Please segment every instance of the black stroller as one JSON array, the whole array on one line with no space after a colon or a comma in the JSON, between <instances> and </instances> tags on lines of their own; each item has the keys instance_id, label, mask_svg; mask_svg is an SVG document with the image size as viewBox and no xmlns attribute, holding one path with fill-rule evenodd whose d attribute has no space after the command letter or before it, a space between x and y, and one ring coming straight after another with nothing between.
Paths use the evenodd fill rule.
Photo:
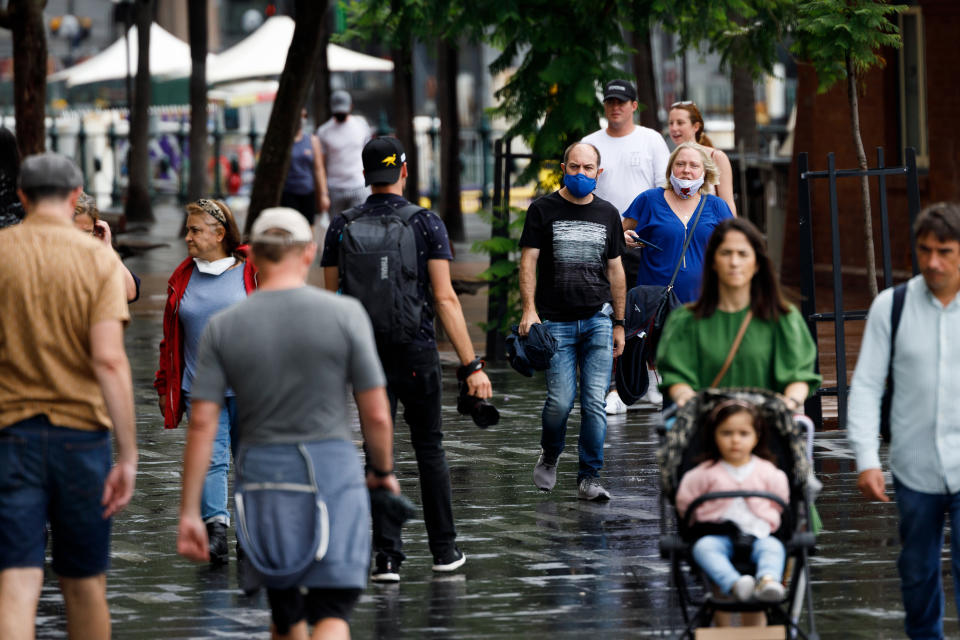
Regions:
<instances>
[{"instance_id":1,"label":"black stroller","mask_svg":"<svg viewBox=\"0 0 960 640\"><path fill-rule=\"evenodd\" d=\"M676 589L686 627L680 637L693 639L696 627L710 626L715 612L765 612L769 622L786 626L788 638L817 639L813 610L808 558L815 546L815 536L809 529L811 500L808 485L811 469L806 453L806 432L793 421L791 413L776 394L762 389L719 390L709 389L701 392L677 411L674 425L664 432L658 454L661 488L661 557L670 560L672 580ZM713 594L708 581L692 559L691 548L698 537L696 527L691 527L691 519L698 506L707 500L750 496L767 497L781 505L783 509L780 529L775 533L783 542L787 552L784 580L787 598L780 603L730 601ZM701 496L691 503L684 518L679 517L675 505L675 497L682 475L696 466L696 459L704 450L701 422L719 402L731 398L741 399L755 405L768 426L767 446L777 461L777 466L787 474L790 486L790 504L785 504L775 495L756 492L717 492ZM744 573L752 573L749 542L735 540L734 566ZM805 599L807 603L808 630L801 630L798 623ZM704 585L704 596L696 597L698 583Z\"/></svg>"}]
</instances>

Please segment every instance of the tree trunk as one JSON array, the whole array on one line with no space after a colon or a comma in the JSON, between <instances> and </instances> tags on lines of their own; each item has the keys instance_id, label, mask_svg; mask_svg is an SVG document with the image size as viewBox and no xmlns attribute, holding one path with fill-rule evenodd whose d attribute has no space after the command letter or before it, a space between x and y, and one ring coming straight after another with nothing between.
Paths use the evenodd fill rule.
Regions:
<instances>
[{"instance_id":1,"label":"tree trunk","mask_svg":"<svg viewBox=\"0 0 960 640\"><path fill-rule=\"evenodd\" d=\"M289 166L291 149L300 123L300 111L306 102L310 86L316 74L316 66L323 47L322 32L325 28L324 20L328 4L327 0L295 0L296 24L262 146L255 176L248 213L245 224L245 233L249 234L255 219L263 209L278 205Z\"/></svg>"},{"instance_id":2,"label":"tree trunk","mask_svg":"<svg viewBox=\"0 0 960 640\"><path fill-rule=\"evenodd\" d=\"M394 88L394 101L396 117L396 136L401 142L405 150L407 158L408 174L405 197L413 203L419 203L419 173L417 148L415 142L415 132L413 122L414 111L413 102L413 74L411 44L406 44L402 48L394 49L392 53L394 64L393 76Z\"/></svg>"},{"instance_id":3,"label":"tree trunk","mask_svg":"<svg viewBox=\"0 0 960 640\"><path fill-rule=\"evenodd\" d=\"M46 95L47 48L43 15L46 0L10 0L5 9L0 10L0 26L12 31L14 64L14 100L16 124L15 133L21 157L44 152L46 145L45 119Z\"/></svg>"},{"instance_id":4,"label":"tree trunk","mask_svg":"<svg viewBox=\"0 0 960 640\"><path fill-rule=\"evenodd\" d=\"M188 3L188 22L191 57L191 73L189 82L190 108L189 163L190 170L187 197L189 201L194 201L202 197L206 192L206 171L208 151L207 121L208 117L206 75L206 58L208 51L208 33L207 0L195 0Z\"/></svg>"},{"instance_id":5,"label":"tree trunk","mask_svg":"<svg viewBox=\"0 0 960 640\"><path fill-rule=\"evenodd\" d=\"M641 105L640 118L641 125L660 132L661 126L658 115L659 108L651 43L649 25L645 25L643 29L631 32L632 45L636 52L632 56L638 99Z\"/></svg>"},{"instance_id":6,"label":"tree trunk","mask_svg":"<svg viewBox=\"0 0 960 640\"><path fill-rule=\"evenodd\" d=\"M458 98L457 92L458 58L457 46L442 38L438 43L438 64L437 69L438 91L438 110L441 121L440 140L440 182L439 214L445 222L450 239L456 242L463 242L465 238L464 222L461 204L460 126L457 106Z\"/></svg>"},{"instance_id":7,"label":"tree trunk","mask_svg":"<svg viewBox=\"0 0 960 640\"><path fill-rule=\"evenodd\" d=\"M868 176L861 176L860 181L863 219L864 223L864 236L865 260L868 284L871 298L875 298L878 294L878 290L875 253L872 225L872 213L869 182ZM858 97L856 88L857 74L849 54L845 58L848 82L847 86L851 117L851 127L859 168L864 171L869 169L860 131Z\"/></svg>"},{"instance_id":8,"label":"tree trunk","mask_svg":"<svg viewBox=\"0 0 960 640\"><path fill-rule=\"evenodd\" d=\"M154 0L136 0L134 11L137 31L138 60L133 108L130 114L130 126L128 152L128 191L124 211L127 221L148 222L154 221L149 194L150 175L149 156L149 107L152 102L150 68L150 32L154 11Z\"/></svg>"},{"instance_id":9,"label":"tree trunk","mask_svg":"<svg viewBox=\"0 0 960 640\"><path fill-rule=\"evenodd\" d=\"M313 86L313 112L314 122L317 127L331 117L329 101L330 95L330 73L328 61L327 50L333 30L334 16L334 7L332 4L325 19L326 27L321 34L322 45Z\"/></svg>"},{"instance_id":10,"label":"tree trunk","mask_svg":"<svg viewBox=\"0 0 960 640\"><path fill-rule=\"evenodd\" d=\"M743 67L733 66L731 70L735 134L735 146L738 150L742 140L745 153L758 152L759 147L758 140L755 104L755 93L753 77L749 69ZM741 194L741 198L746 198L746 194Z\"/></svg>"}]
</instances>

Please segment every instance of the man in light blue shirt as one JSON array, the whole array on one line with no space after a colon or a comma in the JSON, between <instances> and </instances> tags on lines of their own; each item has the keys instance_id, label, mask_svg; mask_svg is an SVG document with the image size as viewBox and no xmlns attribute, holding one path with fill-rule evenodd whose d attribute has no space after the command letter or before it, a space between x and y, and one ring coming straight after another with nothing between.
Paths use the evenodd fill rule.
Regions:
<instances>
[{"instance_id":1,"label":"man in light blue shirt","mask_svg":"<svg viewBox=\"0 0 960 640\"><path fill-rule=\"evenodd\" d=\"M945 515L949 513L952 528L960 521L960 299L960 205L941 203L925 209L915 223L916 248L921 274L908 281L903 310L896 336L892 371L894 387L890 416L891 438L889 461L900 519L899 530L902 547L898 562L906 618L905 631L911 639L943 638L944 595L940 571ZM846 435L855 453L859 474L857 486L866 498L888 502L879 454L880 407L889 363L893 288L882 292L871 305L851 389ZM951 532L951 558L955 582L960 580L960 531ZM960 611L960 588L954 593Z\"/></svg>"}]
</instances>

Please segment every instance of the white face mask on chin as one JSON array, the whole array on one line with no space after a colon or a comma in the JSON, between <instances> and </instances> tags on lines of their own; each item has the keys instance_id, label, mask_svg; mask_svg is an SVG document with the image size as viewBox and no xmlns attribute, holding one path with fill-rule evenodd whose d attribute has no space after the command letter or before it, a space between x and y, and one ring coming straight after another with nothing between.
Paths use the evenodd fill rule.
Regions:
<instances>
[{"instance_id":1,"label":"white face mask on chin","mask_svg":"<svg viewBox=\"0 0 960 640\"><path fill-rule=\"evenodd\" d=\"M193 258L198 271L205 274L217 276L222 274L236 263L236 259L231 256L211 262L197 258Z\"/></svg>"},{"instance_id":2,"label":"white face mask on chin","mask_svg":"<svg viewBox=\"0 0 960 640\"><path fill-rule=\"evenodd\" d=\"M671 173L670 178L671 185L675 194L682 199L688 199L698 192L704 182L704 175L694 180L686 180L678 178Z\"/></svg>"}]
</instances>

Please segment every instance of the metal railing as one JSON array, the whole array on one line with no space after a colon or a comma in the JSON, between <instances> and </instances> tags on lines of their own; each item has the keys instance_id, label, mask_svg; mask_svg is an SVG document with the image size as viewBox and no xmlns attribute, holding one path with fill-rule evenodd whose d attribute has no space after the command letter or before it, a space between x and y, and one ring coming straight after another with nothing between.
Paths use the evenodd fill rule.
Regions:
<instances>
[{"instance_id":1,"label":"metal railing","mask_svg":"<svg viewBox=\"0 0 960 640\"><path fill-rule=\"evenodd\" d=\"M868 310L845 310L842 277L841 243L837 191L837 183L839 179L867 177L877 179L881 227L880 232L884 289L893 285L893 270L891 257L886 177L891 176L905 176L910 230L910 246L913 274L918 272L912 225L920 209L919 189L915 149L906 148L904 166L885 167L883 148L877 148L877 167L865 170L836 170L834 153L827 154L828 169L824 171L809 171L808 153L798 153L799 191L799 239L800 261L805 267L802 273L802 312L815 342L817 338L817 325L821 322L833 322L837 382L835 386L819 388L814 396L808 399L805 406L806 412L820 428L823 424L822 401L823 396L836 396L838 400L838 419L841 427L846 424L848 394L845 322L849 320L865 320ZM813 180L828 180L832 255L833 312L817 313L811 189ZM819 349L816 370L820 371Z\"/></svg>"}]
</instances>

